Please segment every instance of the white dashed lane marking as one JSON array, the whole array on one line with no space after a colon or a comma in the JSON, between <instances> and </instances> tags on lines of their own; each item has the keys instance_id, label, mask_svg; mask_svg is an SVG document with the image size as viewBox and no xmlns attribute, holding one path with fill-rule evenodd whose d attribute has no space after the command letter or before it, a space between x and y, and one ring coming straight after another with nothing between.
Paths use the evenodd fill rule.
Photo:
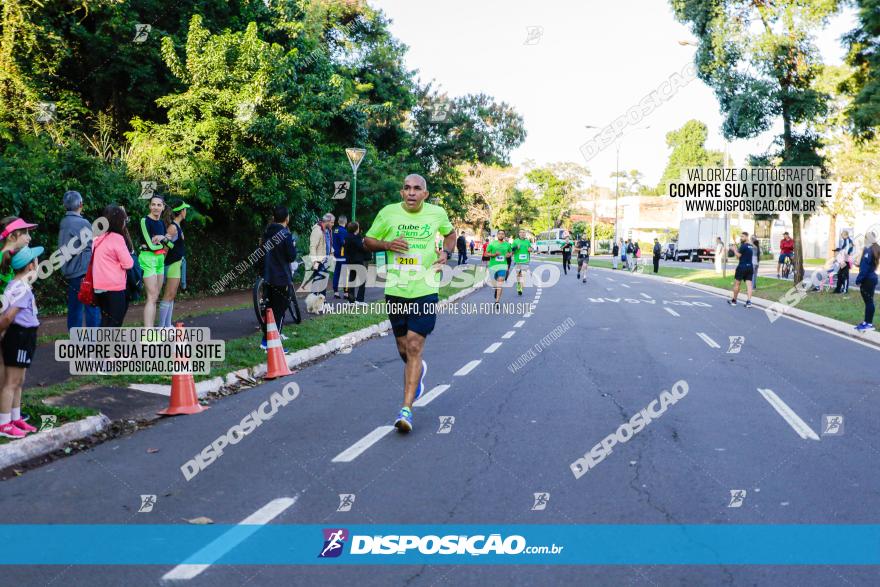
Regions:
<instances>
[{"instance_id":1,"label":"white dashed lane marking","mask_svg":"<svg viewBox=\"0 0 880 587\"><path fill-rule=\"evenodd\" d=\"M299 496L291 498L279 498L273 500L243 520L239 524L223 534L193 555L187 560L209 560L213 563L258 531L261 527L269 522L295 503ZM211 566L211 564L196 564L184 562L162 576L162 581L191 580Z\"/></svg>"},{"instance_id":2,"label":"white dashed lane marking","mask_svg":"<svg viewBox=\"0 0 880 587\"><path fill-rule=\"evenodd\" d=\"M701 332L695 334L697 334L706 344L712 348L720 348L720 345L713 340L713 339L706 334Z\"/></svg>"},{"instance_id":3,"label":"white dashed lane marking","mask_svg":"<svg viewBox=\"0 0 880 587\"><path fill-rule=\"evenodd\" d=\"M515 335L516 331L512 330L507 332L500 338L504 339L508 339Z\"/></svg>"},{"instance_id":4,"label":"white dashed lane marking","mask_svg":"<svg viewBox=\"0 0 880 587\"><path fill-rule=\"evenodd\" d=\"M780 398L771 390L758 388L759 392L795 431L802 439L820 440L819 436Z\"/></svg>"},{"instance_id":5,"label":"white dashed lane marking","mask_svg":"<svg viewBox=\"0 0 880 587\"><path fill-rule=\"evenodd\" d=\"M626 284L622 283L620 285L623 287L628 288L632 287Z\"/></svg>"},{"instance_id":6,"label":"white dashed lane marking","mask_svg":"<svg viewBox=\"0 0 880 587\"><path fill-rule=\"evenodd\" d=\"M351 462L371 446L377 442L393 430L395 426L380 426L375 429L348 448L343 451L333 458L331 462Z\"/></svg>"},{"instance_id":7,"label":"white dashed lane marking","mask_svg":"<svg viewBox=\"0 0 880 587\"><path fill-rule=\"evenodd\" d=\"M484 354L488 354L493 353L503 344L500 342L495 342L488 347L484 350Z\"/></svg>"},{"instance_id":8,"label":"white dashed lane marking","mask_svg":"<svg viewBox=\"0 0 880 587\"><path fill-rule=\"evenodd\" d=\"M481 363L481 360L473 360L468 363L462 367L456 372L455 371L454 376L464 376L471 372L475 368Z\"/></svg>"},{"instance_id":9,"label":"white dashed lane marking","mask_svg":"<svg viewBox=\"0 0 880 587\"><path fill-rule=\"evenodd\" d=\"M450 388L450 384L442 384L433 388L418 399L413 404L414 407L423 407L427 405L445 391Z\"/></svg>"},{"instance_id":10,"label":"white dashed lane marking","mask_svg":"<svg viewBox=\"0 0 880 587\"><path fill-rule=\"evenodd\" d=\"M521 320L514 324L514 328L518 328L523 326L525 324L525 320Z\"/></svg>"},{"instance_id":11,"label":"white dashed lane marking","mask_svg":"<svg viewBox=\"0 0 880 587\"><path fill-rule=\"evenodd\" d=\"M640 293L641 296L647 299L653 299L652 297L645 293Z\"/></svg>"},{"instance_id":12,"label":"white dashed lane marking","mask_svg":"<svg viewBox=\"0 0 880 587\"><path fill-rule=\"evenodd\" d=\"M672 315L678 317L681 315L669 308L665 308L663 309Z\"/></svg>"}]
</instances>

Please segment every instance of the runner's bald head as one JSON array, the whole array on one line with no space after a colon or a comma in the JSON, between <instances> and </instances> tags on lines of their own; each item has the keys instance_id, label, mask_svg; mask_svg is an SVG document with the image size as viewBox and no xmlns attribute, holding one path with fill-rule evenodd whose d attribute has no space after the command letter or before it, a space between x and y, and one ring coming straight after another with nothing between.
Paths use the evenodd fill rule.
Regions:
<instances>
[{"instance_id":1,"label":"runner's bald head","mask_svg":"<svg viewBox=\"0 0 880 587\"><path fill-rule=\"evenodd\" d=\"M404 178L404 188L407 184L412 185L416 183L420 184L423 190L427 190L427 186L425 178L418 174L410 174Z\"/></svg>"}]
</instances>

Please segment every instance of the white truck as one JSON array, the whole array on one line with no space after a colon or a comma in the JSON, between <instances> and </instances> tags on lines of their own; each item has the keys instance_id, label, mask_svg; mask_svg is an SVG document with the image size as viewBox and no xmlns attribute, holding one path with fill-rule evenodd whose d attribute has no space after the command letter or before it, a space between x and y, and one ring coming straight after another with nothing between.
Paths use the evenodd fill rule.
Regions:
<instances>
[{"instance_id":1,"label":"white truck","mask_svg":"<svg viewBox=\"0 0 880 587\"><path fill-rule=\"evenodd\" d=\"M682 219L680 223L679 236L675 256L675 261L687 261L698 262L704 260L714 261L717 237L721 237L726 250L728 238L726 237L729 225L724 218L712 218L705 217L701 218Z\"/></svg>"}]
</instances>

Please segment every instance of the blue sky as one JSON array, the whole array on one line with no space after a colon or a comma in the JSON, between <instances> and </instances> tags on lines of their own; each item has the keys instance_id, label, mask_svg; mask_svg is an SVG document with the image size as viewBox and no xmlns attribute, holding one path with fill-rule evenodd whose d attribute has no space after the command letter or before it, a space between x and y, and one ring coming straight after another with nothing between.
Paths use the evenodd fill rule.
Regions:
<instances>
[{"instance_id":1,"label":"blue sky","mask_svg":"<svg viewBox=\"0 0 880 587\"><path fill-rule=\"evenodd\" d=\"M541 163L560 161L585 162L578 149L596 133L584 125L606 126L693 59L694 47L678 45L678 40L694 40L688 29L675 21L668 2L656 0L561 1L483 0L432 2L421 0L371 0L372 5L382 9L392 20L391 32L410 47L406 64L419 72L421 80L434 80L438 87L452 95L484 92L514 106L524 117L529 138L511 156L516 165L529 158ZM621 169L637 168L645 173L647 183L657 183L668 157L664 134L694 117L703 121L710 127L709 147L721 150L724 146L719 130L721 119L714 94L700 81L694 79L636 126L650 128L625 134L621 143ZM839 36L854 27L855 19L849 12L834 20L817 41L827 63L839 63L844 55ZM597 184L610 185L609 175L615 168L615 143L587 163ZM731 142L729 151L738 164L750 153L763 152L772 140L771 132L753 140ZM525 44L528 27L542 26L544 32L537 44Z\"/></svg>"}]
</instances>

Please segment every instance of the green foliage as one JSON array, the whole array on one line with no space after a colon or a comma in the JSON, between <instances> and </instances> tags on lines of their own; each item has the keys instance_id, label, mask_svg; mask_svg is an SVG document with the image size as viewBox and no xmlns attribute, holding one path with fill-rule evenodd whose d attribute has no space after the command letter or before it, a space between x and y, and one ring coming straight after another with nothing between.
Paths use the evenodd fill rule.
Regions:
<instances>
[{"instance_id":1,"label":"green foliage","mask_svg":"<svg viewBox=\"0 0 880 587\"><path fill-rule=\"evenodd\" d=\"M86 217L93 218L110 202L124 203L133 217L144 213L138 182L157 180L160 191L185 198L195 207L190 238L190 290L207 288L253 248L273 206L283 203L291 209L293 232L305 233L316 217L328 211L351 213L351 199L330 200L334 181L351 179L351 170L343 149L357 145L368 150L358 175L358 219L367 223L384 204L397 200L402 177L413 172L427 176L430 192L457 218L465 218L469 206L459 165L466 164L507 164L509 153L526 138L522 118L509 106L483 94L451 98L448 118L436 121L430 105L439 98L428 86L420 86L404 61L406 47L390 35L388 18L365 2L278 0L266 4L258 0L132 0L128 2L36 2L5 0L0 20L0 209L41 223L35 242L52 245L62 213L60 197L67 188L83 192ZM39 101L56 102L55 118L47 122L36 121ZM40 298L56 299L60 283L49 279L36 289ZM144 42L133 42L136 23L151 23L152 29Z\"/></svg>"},{"instance_id":2,"label":"green foliage","mask_svg":"<svg viewBox=\"0 0 880 587\"><path fill-rule=\"evenodd\" d=\"M662 195L667 193L668 184L681 178L682 170L693 167L720 167L723 162L723 153L716 151L708 151L705 147L705 143L708 137L708 129L704 122L692 119L685 123L681 128L667 133L666 138L667 146L672 149L667 165L657 189Z\"/></svg>"},{"instance_id":3,"label":"green foliage","mask_svg":"<svg viewBox=\"0 0 880 587\"><path fill-rule=\"evenodd\" d=\"M854 0L858 10L860 26L846 35L845 40L849 48L847 63L853 67L850 77L842 83L842 88L854 98L847 112L856 132L864 138L873 138L880 123L880 0Z\"/></svg>"}]
</instances>

